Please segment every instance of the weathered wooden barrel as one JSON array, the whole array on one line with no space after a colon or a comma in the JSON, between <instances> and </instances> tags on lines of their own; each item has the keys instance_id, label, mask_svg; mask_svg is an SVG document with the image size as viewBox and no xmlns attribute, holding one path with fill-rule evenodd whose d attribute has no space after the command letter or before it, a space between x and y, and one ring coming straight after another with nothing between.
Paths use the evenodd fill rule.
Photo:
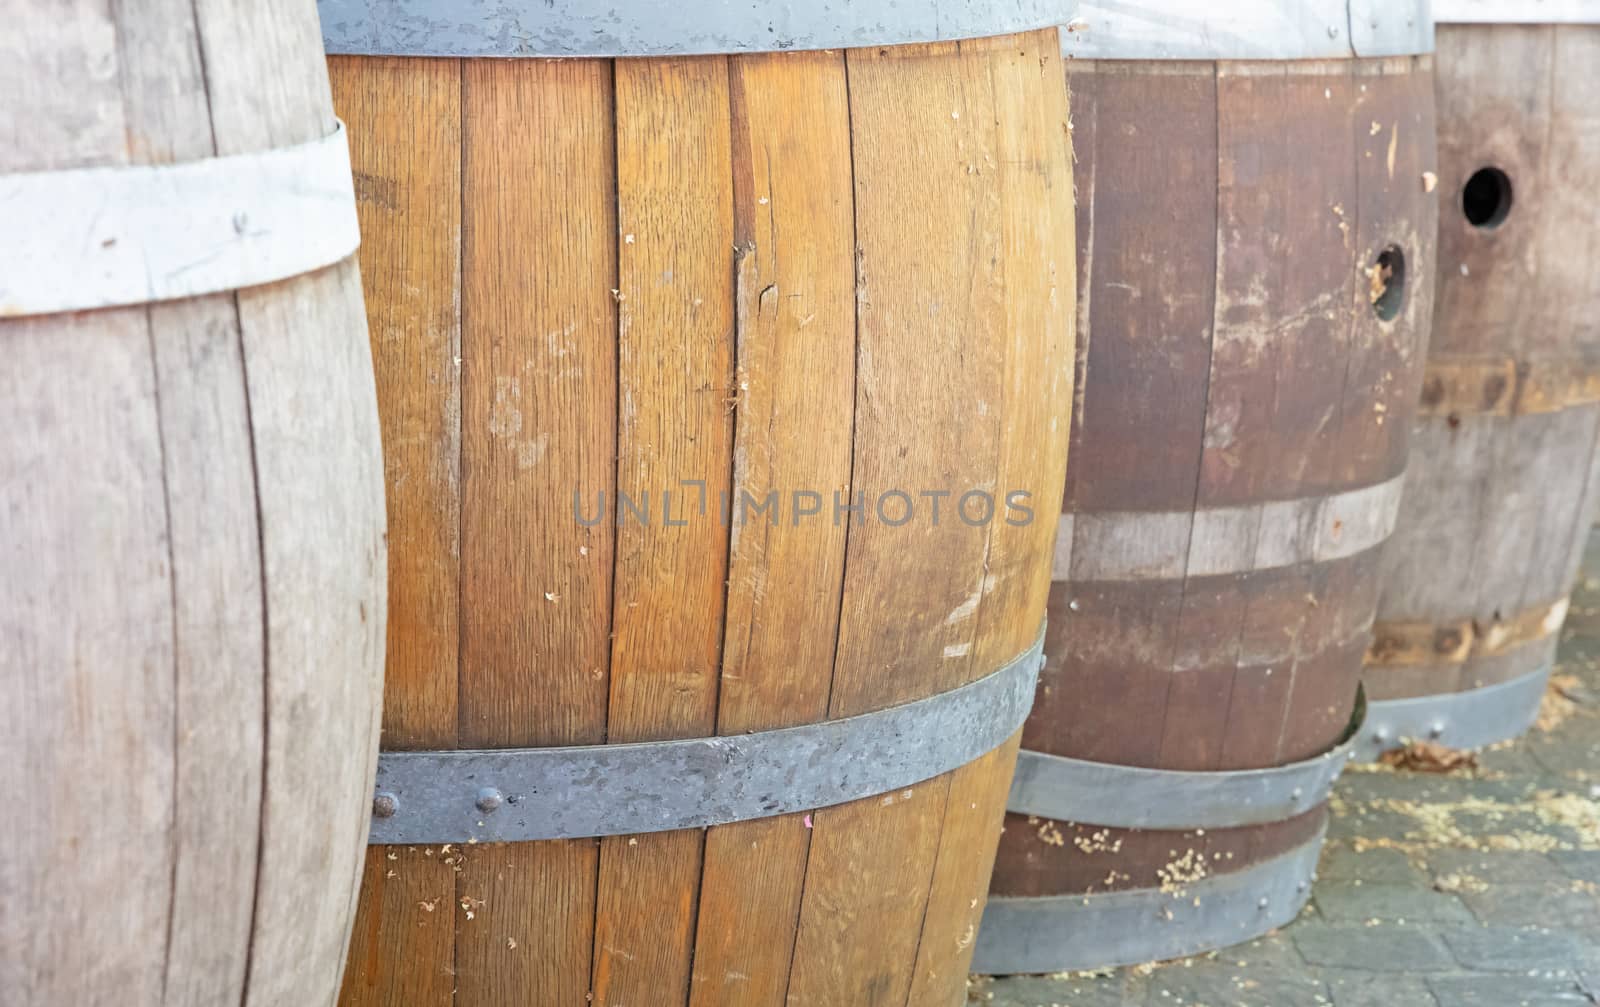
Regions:
<instances>
[{"instance_id":1,"label":"weathered wooden barrel","mask_svg":"<svg viewBox=\"0 0 1600 1007\"><path fill-rule=\"evenodd\" d=\"M386 574L379 421L356 262L357 222L345 137L334 119L312 2L73 3L12 9L0 56L0 464L0 792L6 799L0 878L0 1001L34 1005L330 1005L338 994L361 868L379 726Z\"/></svg>"},{"instance_id":2,"label":"weathered wooden barrel","mask_svg":"<svg viewBox=\"0 0 1600 1007\"><path fill-rule=\"evenodd\" d=\"M1399 524L1383 565L1383 591L1365 679L1373 713L1364 744L1369 753L1419 738L1468 749L1516 736L1536 719L1600 486L1600 276L1593 264L1600 247L1600 141L1600 95L1592 76L1600 60L1600 3L1522 4L1453 2L1438 5L1439 183L1442 195L1437 310L1415 431L1416 462L1408 476Z\"/></svg>"},{"instance_id":3,"label":"weathered wooden barrel","mask_svg":"<svg viewBox=\"0 0 1600 1007\"><path fill-rule=\"evenodd\" d=\"M459 22L420 2L382 22L362 4L323 4L336 105L350 128L387 463L392 541L390 666L372 843L343 995L345 1005L847 1005L960 1004L1022 722L1031 701L1067 444L1074 291L1070 160L1058 35L1067 4L748 5L689 20L663 3L624 3L593 19L575 4L518 4L516 18Z\"/></svg>"},{"instance_id":4,"label":"weathered wooden barrel","mask_svg":"<svg viewBox=\"0 0 1600 1007\"><path fill-rule=\"evenodd\" d=\"M991 974L1096 967L1173 957L1244 940L1292 918L1305 902L1325 823L1325 795L1342 762L1377 593L1378 550L1394 519L1430 312L1436 210L1423 179L1434 166L1431 28L1422 5L1248 4L1217 13L1160 2L1084 5L1064 35L1077 162L1079 285L1078 396L1039 695L1028 724L974 966Z\"/></svg>"}]
</instances>

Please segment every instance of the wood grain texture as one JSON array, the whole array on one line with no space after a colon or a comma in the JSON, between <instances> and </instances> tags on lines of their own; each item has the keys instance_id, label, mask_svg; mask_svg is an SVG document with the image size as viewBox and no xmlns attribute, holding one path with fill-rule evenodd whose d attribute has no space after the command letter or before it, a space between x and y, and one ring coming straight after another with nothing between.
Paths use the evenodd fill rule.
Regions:
<instances>
[{"instance_id":1,"label":"wood grain texture","mask_svg":"<svg viewBox=\"0 0 1600 1007\"><path fill-rule=\"evenodd\" d=\"M944 489L958 494L993 480L998 446L996 423L1003 408L1003 283L1000 189L985 176L998 165L989 61L978 46L949 45L849 52L857 247L858 364L852 489L873 503L892 490ZM788 996L797 1003L901 1003L908 998L950 784L942 778L896 793L818 812ZM845 592L829 715L849 716L957 685L971 676L989 530L950 519L914 521L898 527L852 516L845 568ZM914 604L901 593L916 584Z\"/></svg>"},{"instance_id":2,"label":"wood grain texture","mask_svg":"<svg viewBox=\"0 0 1600 1007\"><path fill-rule=\"evenodd\" d=\"M826 717L842 591L846 525L831 520L832 492L850 495L855 363L854 233L848 104L843 53L742 56L730 61L736 272L737 359L731 500L762 500L774 492L790 511L772 522L738 507L733 513L716 733L727 735L817 721ZM715 827L706 834L690 1002L695 1007L781 1007L785 999L811 834L801 814ZM817 494L800 505L820 514L804 521L795 512L796 491Z\"/></svg>"},{"instance_id":3,"label":"wood grain texture","mask_svg":"<svg viewBox=\"0 0 1600 1007\"><path fill-rule=\"evenodd\" d=\"M1045 669L1023 747L1122 765L1202 771L1276 766L1329 748L1346 728L1377 597L1378 549L1340 549L1358 525L1383 528L1395 501L1357 492L1391 480L1404 465L1431 302L1433 201L1420 177L1432 164L1431 67L1426 59L1172 64L1078 61L1069 64L1079 168L1080 396L1057 568L1069 578L1052 585ZM1191 833L1123 830L1009 815L992 891L1013 896L1157 888L1171 862L1191 853L1213 875L1241 870L1312 835L1304 818L1266 826ZM1366 269L1390 243L1403 247L1410 267L1398 317L1384 322L1373 312ZM1143 511L1138 525L1096 517ZM1350 502L1324 511L1316 502L1347 494Z\"/></svg>"},{"instance_id":4,"label":"wood grain texture","mask_svg":"<svg viewBox=\"0 0 1600 1007\"><path fill-rule=\"evenodd\" d=\"M1593 308L1600 303L1600 282L1576 263L1592 256L1600 231L1600 211L1578 194L1600 181L1600 147L1595 141L1594 84L1574 69L1600 51L1600 28L1549 26L1448 26L1439 31L1439 185L1445 199L1441 220L1437 315L1428 357L1432 381L1422 390L1425 410L1415 433L1419 446L1393 542L1385 561L1379 637L1395 639L1412 625L1466 625L1473 641L1515 633L1519 614L1559 604L1570 592L1594 507L1597 476L1597 413L1587 390L1600 339ZM1376 651L1368 673L1375 695L1396 698L1455 692L1534 672L1546 663L1548 646L1526 646L1513 653L1489 654L1477 643L1399 666ZM1496 226L1477 227L1466 216L1462 191L1482 167L1504 171L1511 188L1509 210Z\"/></svg>"},{"instance_id":5,"label":"wood grain texture","mask_svg":"<svg viewBox=\"0 0 1600 1007\"><path fill-rule=\"evenodd\" d=\"M457 674L460 561L460 270L461 206L460 67L456 61L367 61L333 58L328 63L335 110L347 125L363 239L360 257L382 425L391 555L383 747L392 749L453 747L457 733ZM454 985L452 909L457 872L441 856L375 847L368 850L342 1002L367 1005L448 1005ZM391 245L405 249L404 255L384 254Z\"/></svg>"},{"instance_id":6,"label":"wood grain texture","mask_svg":"<svg viewBox=\"0 0 1600 1007\"><path fill-rule=\"evenodd\" d=\"M732 468L733 294L728 255L734 244L727 59L709 57L683 61L623 60L616 62L619 265L619 398L617 490L638 501L656 495L659 508L651 528L619 518L608 740L628 742L714 734L729 535L710 515L710 494L725 492ZM602 839L595 931L594 1002L619 1007L643 1002L680 1003L687 998L704 835L696 830ZM673 497L680 501L677 519L669 508ZM706 515L691 521L691 507Z\"/></svg>"},{"instance_id":7,"label":"wood grain texture","mask_svg":"<svg viewBox=\"0 0 1600 1007\"><path fill-rule=\"evenodd\" d=\"M21 809L22 834L6 834L29 876L0 878L8 911L0 911L5 987L25 1002L103 1004L329 1004L338 986L370 796L383 646L383 511L376 412L353 263L231 295L0 324L0 342L26 382L3 395L15 441L0 453L0 483L16 494L5 506L17 518L0 537L6 571L27 571L32 584L16 599L4 576L6 676L19 682L22 720L6 731L34 756L12 760L28 777L14 791L45 795L36 813ZM253 153L320 138L333 128L313 4L294 2L251 7L136 0L15 13L34 24L7 58L0 130L8 139L0 171L187 162L219 154ZM205 66L209 46L232 53L226 68ZM9 99L38 90L40 100L25 112Z\"/></svg>"},{"instance_id":8,"label":"wood grain texture","mask_svg":"<svg viewBox=\"0 0 1600 1007\"><path fill-rule=\"evenodd\" d=\"M613 495L617 404L615 154L610 66L600 62L465 61L464 65L463 411L462 646L460 661L460 745L469 747L598 743L605 740L613 542L609 521L587 528L570 519L576 492L586 501ZM576 842L474 849L466 861L458 896L483 902L470 924L458 906L457 1003L575 1003L588 992L597 862L596 843Z\"/></svg>"},{"instance_id":9,"label":"wood grain texture","mask_svg":"<svg viewBox=\"0 0 1600 1007\"><path fill-rule=\"evenodd\" d=\"M355 143L374 272L374 330L387 424L434 439L391 455L389 480L434 486L450 429L444 389L427 386L423 305L448 305L447 212L416 191L417 179L450 177L448 144L411 151L420 114L461 118L460 571L428 570L438 584L459 577L460 659L450 661L447 624L409 594L414 669L389 681L425 727L459 675L457 733L440 747L585 744L742 733L864 712L942 691L993 671L1032 643L1049 587L1049 544L1063 480L1072 373L1071 179L1057 38L1050 32L979 44L676 60L462 61L459 113L450 111L447 63L337 58L334 85L374 134ZM1015 744L948 775L852 805L699 831L387 854L370 859L345 1004L782 1004L958 1003ZM441 855L456 877L453 947L424 908ZM897 488L912 497L921 519L895 528L872 510L879 494ZM447 561L434 531L396 532L419 569ZM958 496L976 488L999 499L994 522L958 520ZM1004 489L1028 490L1035 521L1005 526ZM948 494L934 526L922 489ZM774 493L778 519L752 509Z\"/></svg>"}]
</instances>

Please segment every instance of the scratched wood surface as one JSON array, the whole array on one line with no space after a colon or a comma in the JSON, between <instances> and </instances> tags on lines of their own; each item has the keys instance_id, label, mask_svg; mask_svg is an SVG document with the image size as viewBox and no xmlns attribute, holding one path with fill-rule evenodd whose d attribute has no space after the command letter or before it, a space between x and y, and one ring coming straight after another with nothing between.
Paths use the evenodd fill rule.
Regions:
<instances>
[{"instance_id":1,"label":"scratched wood surface","mask_svg":"<svg viewBox=\"0 0 1600 1007\"><path fill-rule=\"evenodd\" d=\"M0 450L0 504L10 516L0 539L0 673L13 691L4 716L4 789L18 799L4 836L15 856L0 873L0 983L17 1002L100 1005L331 1004L337 991L364 845L383 656L386 568L378 421L355 263L351 260L308 275L245 291L101 312L0 321L0 343L8 358L0 404L9 434ZM313 3L137 0L123 4L22 4L1 51L0 172L182 162L310 142L334 128ZM206 65L202 52L230 52L226 65Z\"/></svg>"},{"instance_id":2,"label":"scratched wood surface","mask_svg":"<svg viewBox=\"0 0 1600 1007\"><path fill-rule=\"evenodd\" d=\"M1338 543L1344 520L1295 505L1386 483L1403 471L1432 298L1433 204L1421 174L1433 169L1431 62L1403 60L1167 64L1076 60L1068 66L1078 170L1079 380L1060 554L1074 556L1146 555L1155 541L1173 558L1059 580L1051 588L1045 671L1022 747L1108 763L1196 771L1271 767L1324 752L1346 730L1378 592L1379 549L1343 554L1304 549L1305 542ZM1008 815L991 893L1034 896L1158 889L1172 876L1221 875L1244 869L1315 837L1325 811L1313 809L1280 824L1196 832L1126 830ZM1396 318L1375 315L1369 269L1391 244L1405 252L1408 270ZM1113 523L1094 519L1106 511L1131 516Z\"/></svg>"},{"instance_id":3,"label":"scratched wood surface","mask_svg":"<svg viewBox=\"0 0 1600 1007\"><path fill-rule=\"evenodd\" d=\"M1392 547L1383 563L1383 591L1366 681L1375 698L1398 698L1451 693L1501 682L1546 668L1561 619L1548 614L1569 596L1600 486L1600 414L1591 380L1600 355L1600 280L1581 264L1600 252L1600 213L1584 195L1600 183L1599 91L1589 75L1578 71L1600 52L1600 27L1543 25L1451 26L1439 29L1439 189L1442 196L1436 315L1415 438L1417 450ZM1473 174L1485 168L1503 171L1511 188L1504 220L1478 227L1467 217L1462 193Z\"/></svg>"},{"instance_id":4,"label":"scratched wood surface","mask_svg":"<svg viewBox=\"0 0 1600 1007\"><path fill-rule=\"evenodd\" d=\"M1065 93L1054 31L974 43L695 59L590 61L330 59L337 106L350 125L363 221L384 428L408 439L388 460L387 479L413 495L391 505L396 567L419 572L395 607L405 669L389 678L399 747L566 745L743 733L862 713L949 689L995 670L1034 642L1049 589L1049 547L1064 480L1070 407L1075 273ZM342 1002L349 1005L846 1005L959 1004L1016 748L1015 739L957 772L852 804L706 830L493 846L374 849ZM964 522L955 512L964 491L1029 491L1032 523ZM908 492L920 517L898 528L878 518L879 494ZM949 493L935 525L923 490ZM459 605L459 658L449 616L433 609ZM748 508L776 493L780 518ZM455 344L458 371L436 370Z\"/></svg>"}]
</instances>

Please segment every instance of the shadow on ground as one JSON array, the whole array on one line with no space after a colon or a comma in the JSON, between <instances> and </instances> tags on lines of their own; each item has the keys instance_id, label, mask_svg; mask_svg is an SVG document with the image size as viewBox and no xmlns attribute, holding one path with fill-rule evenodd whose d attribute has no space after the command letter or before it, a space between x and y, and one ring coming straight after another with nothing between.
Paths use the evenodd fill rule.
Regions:
<instances>
[{"instance_id":1,"label":"shadow on ground","mask_svg":"<svg viewBox=\"0 0 1600 1007\"><path fill-rule=\"evenodd\" d=\"M1312 902L1296 922L1255 942L1195 958L1104 972L972 979L969 999L995 1007L1549 1007L1600 1004L1600 540L1598 535L1590 543L1540 724L1525 738L1480 754L1476 768L1437 774L1372 767L1346 773L1336 791L1328 840Z\"/></svg>"}]
</instances>

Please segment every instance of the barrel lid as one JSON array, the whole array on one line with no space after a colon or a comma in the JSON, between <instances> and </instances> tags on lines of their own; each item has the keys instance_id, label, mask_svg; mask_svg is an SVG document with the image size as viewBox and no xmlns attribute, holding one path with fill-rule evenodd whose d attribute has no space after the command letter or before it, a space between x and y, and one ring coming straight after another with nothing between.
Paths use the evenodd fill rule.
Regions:
<instances>
[{"instance_id":1,"label":"barrel lid","mask_svg":"<svg viewBox=\"0 0 1600 1007\"><path fill-rule=\"evenodd\" d=\"M1071 20L1079 4L1071 0L604 0L318 0L325 44L330 54L490 57L578 57L671 56L825 49L935 42L1009 34L1061 25Z\"/></svg>"},{"instance_id":2,"label":"barrel lid","mask_svg":"<svg viewBox=\"0 0 1600 1007\"><path fill-rule=\"evenodd\" d=\"M1433 0L1436 23L1469 24L1600 24L1600 0Z\"/></svg>"},{"instance_id":3,"label":"barrel lid","mask_svg":"<svg viewBox=\"0 0 1600 1007\"><path fill-rule=\"evenodd\" d=\"M1200 4L1187 0L1083 0L1061 33L1062 51L1068 58L1134 60L1256 60L1335 59L1405 55L1433 52L1433 18L1429 0L1233 0Z\"/></svg>"}]
</instances>

